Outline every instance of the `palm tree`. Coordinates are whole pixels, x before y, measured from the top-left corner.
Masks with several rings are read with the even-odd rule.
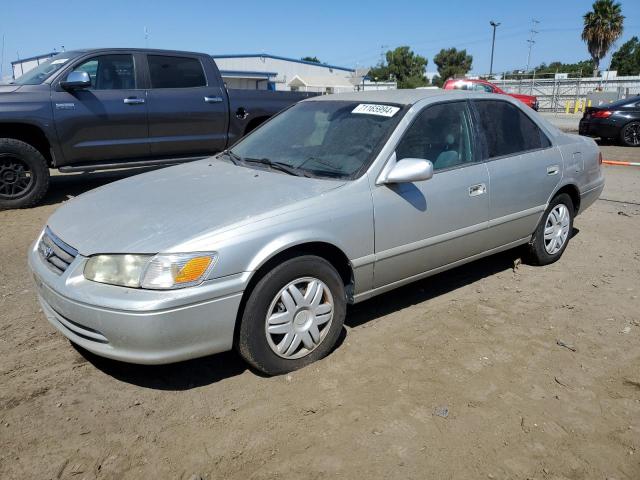
[[[597,0],[593,3],[592,10],[584,15],[584,26],[582,34],[582,39],[587,43],[587,47],[594,63],[594,77],[598,74],[600,60],[604,58],[610,48],[613,44],[621,35],[623,31],[623,27],[624,17],[621,12],[621,3],[616,3],[612,0]]]

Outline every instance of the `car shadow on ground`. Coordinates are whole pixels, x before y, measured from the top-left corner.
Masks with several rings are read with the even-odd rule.
[[[239,375],[249,370],[260,376],[264,375],[250,368],[235,351],[228,352],[168,365],[135,365],[99,357],[75,345],[76,350],[88,361],[101,371],[121,381],[142,387],[161,390],[181,391],[216,383],[222,380]],[[388,292],[348,308],[345,325],[350,328],[356,328],[366,323],[416,304],[422,303],[440,295],[451,292],[489,276],[514,268],[522,252],[519,248],[491,256]],[[349,333],[344,329],[333,351],[339,348]]]
[[[40,203],[43,205],[53,205],[70,199],[81,194],[112,182],[164,167],[148,167],[122,170],[106,171],[86,173],[62,174],[55,174],[50,177],[50,184],[48,192]]]
[[[452,292],[468,285],[479,281],[486,277],[515,268],[522,254],[522,249],[513,249],[502,253],[496,254],[404,286],[375,297],[367,301],[351,306],[348,311],[345,323],[348,327],[355,328],[376,319],[417,304],[423,303],[446,293]]]

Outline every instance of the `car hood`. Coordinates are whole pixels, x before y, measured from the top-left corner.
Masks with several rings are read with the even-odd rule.
[[[17,91],[20,87],[20,85],[4,84],[0,84],[0,93],[11,93]]]
[[[344,181],[299,177],[277,172],[234,165],[218,159],[213,158],[163,169],[124,179],[88,192],[67,202],[50,217],[48,225],[57,236],[86,256],[98,253],[154,253],[171,251],[173,247],[199,235],[234,228],[275,215],[300,201],[342,186]]]

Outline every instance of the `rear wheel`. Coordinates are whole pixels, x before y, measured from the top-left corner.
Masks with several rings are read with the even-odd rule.
[[[540,265],[546,265],[557,261],[562,255],[570,239],[573,227],[574,211],[574,206],[570,196],[564,193],[555,197],[549,205],[542,218],[533,236],[532,241],[529,245],[528,258],[531,264]]]
[[[298,369],[327,355],[336,343],[343,325],[346,311],[346,297],[343,281],[333,266],[323,258],[307,255],[293,258],[282,263],[262,277],[250,294],[245,306],[238,338],[238,350],[245,360],[257,369],[269,375],[283,374]]]
[[[19,208],[28,207],[38,202],[47,191],[49,183],[49,170],[46,160],[38,150],[26,143],[16,139],[0,138],[0,209]]]
[[[631,122],[626,125],[622,129],[620,134],[620,138],[623,144],[627,146],[634,147],[640,147],[640,122]]]

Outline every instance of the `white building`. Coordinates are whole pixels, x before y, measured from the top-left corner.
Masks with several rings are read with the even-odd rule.
[[[306,61],[263,53],[257,54],[221,55],[213,55],[228,88],[250,88],[280,90],[297,90],[324,93],[335,93],[345,91],[354,91],[363,78],[357,76],[355,69]]]

